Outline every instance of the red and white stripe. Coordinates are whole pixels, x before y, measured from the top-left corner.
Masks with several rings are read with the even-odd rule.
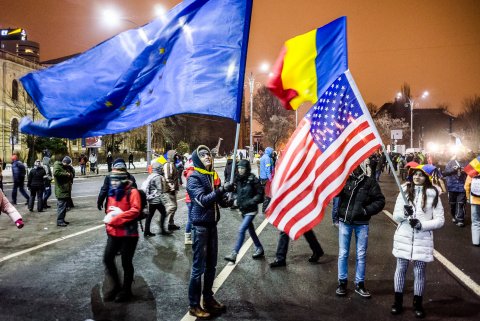
[[[381,146],[381,141],[365,105],[351,77],[347,72],[351,84],[362,107],[364,114],[347,127],[344,131],[323,154],[314,142],[310,132],[310,120],[306,118],[303,119],[287,145],[278,165],[271,185],[272,197],[267,212],[269,222],[281,230],[286,232],[291,238],[296,239],[319,223],[323,218],[326,206],[340,191],[351,172],[366,158]]]

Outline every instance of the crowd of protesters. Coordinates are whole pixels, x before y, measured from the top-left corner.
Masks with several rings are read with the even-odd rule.
[[[132,298],[131,288],[134,274],[133,259],[139,238],[138,223],[145,216],[144,237],[155,236],[150,227],[154,214],[159,210],[161,235],[168,236],[181,227],[174,222],[177,208],[177,193],[184,177],[186,184],[187,223],[185,227],[185,245],[192,246],[193,257],[188,295],[190,303],[189,314],[202,319],[225,312],[227,307],[214,298],[212,288],[215,277],[218,254],[218,239],[217,224],[220,219],[220,207],[238,209],[243,217],[231,253],[223,258],[235,264],[248,230],[255,246],[252,256],[256,260],[264,257],[264,247],[255,231],[254,220],[261,206],[263,213],[269,205],[270,195],[266,190],[273,177],[277,155],[269,146],[258,157],[258,177],[252,172],[251,163],[246,159],[229,156],[225,168],[223,185],[213,166],[214,159],[208,147],[201,145],[186,160],[172,149],[152,162],[152,172],[141,187],[137,186],[135,177],[127,171],[127,163],[121,158],[114,159],[111,151],[107,156],[108,173],[99,192],[97,207],[105,212],[107,239],[104,256],[107,277],[111,280],[112,287],[104,293],[104,301],[125,302]],[[459,152],[443,163],[421,153],[402,155],[393,153],[389,155],[394,169],[405,181],[396,202],[393,217],[399,226],[395,232],[392,252],[398,261],[393,280],[395,291],[391,314],[403,313],[403,292],[408,265],[412,261],[414,276],[414,295],[413,302],[415,317],[426,317],[422,304],[426,278],[425,267],[433,258],[433,240],[432,231],[444,225],[444,211],[439,195],[447,191],[451,221],[461,228],[465,226],[466,206],[471,203],[472,231],[472,244],[480,247],[480,157],[476,158],[478,165],[472,167],[478,171],[466,170],[475,156]],[[386,204],[379,183],[384,175],[392,174],[385,153],[375,152],[353,170],[340,193],[333,199],[332,221],[339,230],[338,279],[337,295],[342,297],[348,294],[348,262],[352,233],[356,239],[356,266],[354,288],[357,294],[365,298],[372,297],[365,284],[365,272],[370,218],[380,212]],[[75,173],[70,156],[65,156],[51,166],[50,155],[45,155],[42,160],[38,159],[28,173],[25,166],[14,153],[11,160],[13,177],[12,205],[0,191],[0,207],[2,212],[7,213],[18,228],[22,228],[24,224],[21,216],[13,205],[17,203],[17,189],[23,195],[29,210],[33,212],[36,198],[38,213],[48,209],[47,201],[51,193],[51,181],[55,181],[55,193],[57,201],[57,227],[67,227],[66,212],[74,206],[71,195]],[[278,243],[276,257],[269,267],[276,268],[285,266],[289,240],[288,235],[281,231]],[[310,230],[303,234],[313,252],[308,262],[316,263],[325,253],[314,233]],[[78,159],[81,175],[86,175],[88,168],[98,170],[97,155],[93,152],[88,156],[82,153]],[[115,256],[120,253],[124,274],[121,282],[115,263]],[[133,154],[129,153],[128,168],[133,164]],[[24,190],[25,178],[30,195]]]

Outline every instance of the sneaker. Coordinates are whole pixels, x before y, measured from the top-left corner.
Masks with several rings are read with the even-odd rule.
[[[192,235],[191,233],[185,233],[185,237],[184,244],[187,245],[191,245],[193,244]]]
[[[459,227],[465,227],[465,224],[463,222],[459,222],[455,224]]]
[[[286,266],[286,262],[285,260],[281,260],[275,259],[275,261],[271,263],[270,262],[270,266],[271,268],[282,267]]]
[[[191,307],[193,306],[189,307],[189,314],[199,319],[209,319],[211,318],[211,314],[206,311],[199,306],[197,306]]]
[[[233,250],[231,254],[226,256],[227,257],[224,257],[225,260],[230,262],[235,263],[236,261],[237,253],[234,251]]]
[[[454,218],[452,218],[452,223],[456,224],[459,222]]]
[[[339,296],[345,296],[347,293],[347,282],[339,282],[339,284],[336,290],[336,295]]]
[[[257,247],[253,255],[252,256],[253,259],[259,259],[263,257],[264,257],[264,252],[263,248],[259,247],[258,249]]]
[[[365,289],[364,284],[363,282],[359,282],[356,286],[355,291],[356,293],[365,298],[370,298],[371,296],[371,295],[368,290]]]
[[[64,222],[60,222],[62,223],[57,223],[57,226],[60,227],[66,227],[69,225]]]

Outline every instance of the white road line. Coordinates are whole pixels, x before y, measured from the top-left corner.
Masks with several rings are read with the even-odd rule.
[[[241,260],[247,252],[253,243],[252,239],[250,237],[243,245],[240,250],[237,256],[236,264],[228,263],[215,279],[212,290],[215,294],[225,281],[232,272],[233,270]],[[268,223],[266,218],[256,230],[257,235],[260,235],[263,230]],[[198,319],[196,317],[192,316],[187,312],[181,320],[182,321],[194,321]]]
[[[99,229],[106,226],[102,224],[79,232],[62,237],[42,244],[23,250],[6,256],[2,258],[0,258],[0,263],[10,259],[30,252],[47,246],[64,240],[70,238],[87,233],[94,230]]]
[[[451,262],[447,259],[439,252],[436,250],[434,250],[434,257],[452,274],[461,282],[478,296],[480,297],[480,285],[479,285],[467,275],[463,272]],[[383,210],[384,214],[392,220],[396,225],[397,223],[393,218],[392,214],[386,210]]]

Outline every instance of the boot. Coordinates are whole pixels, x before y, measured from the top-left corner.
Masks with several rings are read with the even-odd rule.
[[[190,307],[189,308],[189,314],[199,319],[209,319],[211,318],[211,314],[206,311],[199,306],[192,306]]]
[[[347,293],[347,280],[339,280],[339,284],[336,290],[336,295],[339,296],[345,296]]]
[[[218,314],[226,312],[226,306],[223,304],[219,302],[213,297],[212,297],[208,299],[203,299],[203,309],[209,313],[212,314]]]
[[[417,318],[424,318],[425,316],[425,312],[422,305],[423,297],[421,296],[414,295],[413,305],[416,319]]]
[[[391,308],[391,314],[396,315],[401,314],[403,310],[403,293],[399,292],[395,292],[395,296],[394,303]]]
[[[232,251],[232,253],[224,258],[225,260],[230,262],[235,263],[236,261],[237,254],[236,251]]]
[[[185,233],[185,239],[184,244],[187,245],[192,245],[193,243],[192,238],[192,234],[190,233]]]
[[[110,290],[106,292],[105,291],[104,298],[104,302],[109,302],[114,300],[119,292],[121,291],[121,287],[118,285],[116,286],[115,286]]]

